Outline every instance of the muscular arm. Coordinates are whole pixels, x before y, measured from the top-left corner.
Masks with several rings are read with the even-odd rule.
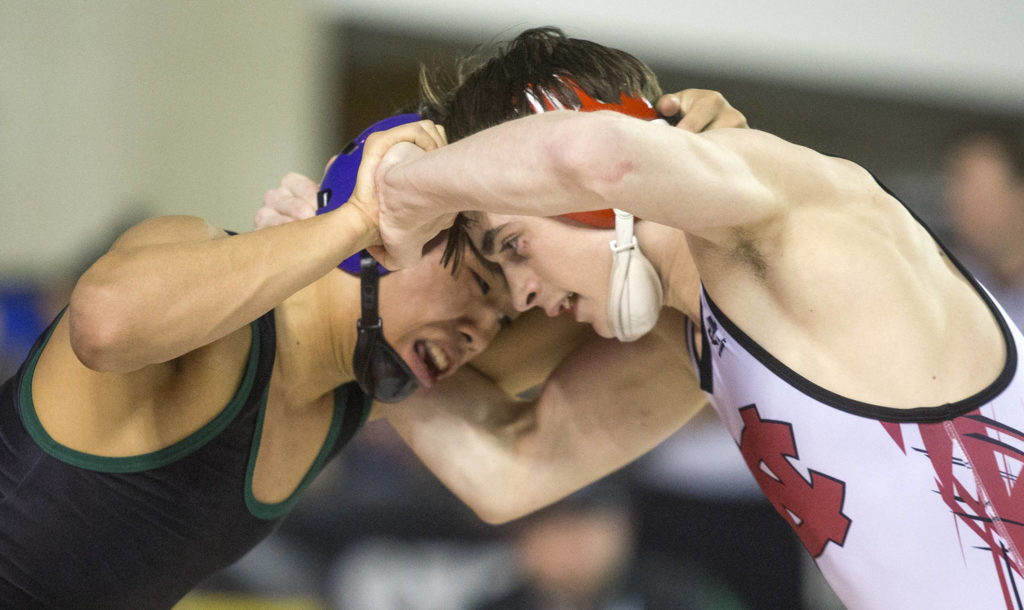
[[[376,229],[353,207],[343,213],[320,216],[226,239],[227,234],[194,217],[163,217],[146,221],[124,233],[107,253],[83,274],[72,293],[69,309],[72,346],[80,360],[88,367],[105,372],[129,372],[150,364],[168,361],[228,334],[278,305],[287,297],[330,271],[339,261],[368,244]]]
[[[484,352],[472,360],[468,365],[493,382],[503,391],[514,396],[541,385],[561,361],[576,349],[583,342],[596,333],[587,325],[578,323],[568,316],[548,317],[542,310],[534,309],[520,315],[510,327],[501,331]]]
[[[704,398],[685,360],[682,315],[668,311],[653,332],[634,343],[621,343],[592,336],[563,361],[544,385],[536,401],[516,401],[496,389],[493,383],[467,368],[429,392],[421,392],[402,405],[382,406],[393,426],[439,478],[486,521],[498,524],[536,510],[627,464],[658,444],[682,425],[704,405]]]
[[[380,179],[381,230],[389,250],[394,245],[400,256],[405,232],[426,224],[420,216],[449,212],[456,208],[510,214],[550,216],[583,209],[621,208],[644,218],[713,240],[722,234],[719,229],[765,222],[777,216],[792,204],[816,198],[835,183],[830,178],[841,163],[762,132],[746,129],[723,129],[697,134],[608,112],[583,113],[563,111],[525,117],[487,129],[436,151],[391,164]]]
[[[219,339],[280,304],[284,299],[323,276],[346,257],[379,241],[374,180],[375,170],[385,152],[399,142],[427,151],[444,144],[444,137],[430,121],[419,121],[370,135],[364,144],[357,181],[346,205],[331,214],[313,217],[314,204],[310,199],[307,219],[227,239],[225,233],[194,217],[167,217],[145,222],[129,230],[81,278],[73,291],[70,307],[71,341],[76,354],[85,365],[104,372],[129,372],[154,363],[165,362]],[[315,191],[305,193],[311,199]]]

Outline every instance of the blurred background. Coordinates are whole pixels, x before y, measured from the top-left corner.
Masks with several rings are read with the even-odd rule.
[[[899,0],[832,3],[808,0],[694,2],[567,0],[555,3],[487,3],[470,0],[246,0],[2,0],[0,15],[0,374],[11,374],[44,323],[63,305],[74,279],[122,230],[148,216],[172,213],[199,215],[224,228],[247,231],[264,194],[289,170],[319,178],[326,159],[369,124],[415,101],[418,65],[450,67],[458,55],[537,25],[558,25],[570,34],[628,50],[654,67],[666,92],[691,87],[717,89],[757,127],[819,150],[853,159],[873,172],[967,258],[975,271],[1008,301],[1024,294],[1024,203],[1019,152],[1004,152],[980,136],[967,149],[952,144],[973,125],[991,124],[1015,146],[1024,117],[1024,3],[1008,0]],[[377,608],[767,608],[830,607],[834,604],[766,501],[760,500],[732,442],[706,417],[635,465],[545,514],[500,528],[484,526],[441,487],[385,428],[366,429],[318,483],[281,530],[234,568],[214,579],[181,607],[238,603],[242,607]],[[554,549],[571,550],[561,562]]]

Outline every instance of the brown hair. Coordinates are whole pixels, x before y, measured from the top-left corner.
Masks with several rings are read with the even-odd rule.
[[[450,143],[482,130],[516,118],[534,114],[525,93],[528,87],[543,90],[569,107],[579,107],[579,98],[562,77],[567,77],[595,100],[616,104],[623,95],[641,95],[652,102],[660,97],[661,91],[656,77],[651,69],[633,55],[586,40],[571,38],[557,27],[542,27],[528,30],[489,51],[479,51],[458,61],[453,81],[445,86],[442,76],[421,68],[420,77],[421,100],[420,115],[444,126]],[[470,219],[459,213],[448,235],[448,241],[442,261],[456,268],[467,245],[471,245],[467,231]]]

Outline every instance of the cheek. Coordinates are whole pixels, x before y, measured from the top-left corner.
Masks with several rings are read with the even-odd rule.
[[[567,288],[584,296],[604,302],[607,297],[612,264],[612,254],[606,240],[596,243],[587,243],[588,247],[579,251],[572,257],[563,257],[563,263],[556,268],[551,270],[550,273],[559,275]]]

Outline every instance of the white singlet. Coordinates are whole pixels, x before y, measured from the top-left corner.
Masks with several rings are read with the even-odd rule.
[[[687,338],[692,360],[712,404],[735,441],[761,489],[785,520],[792,526],[840,599],[851,609],[963,608],[968,609],[1021,608],[1024,595],[1024,487],[1016,488],[1024,459],[1024,375],[1018,355],[1023,335],[977,282],[973,284],[1000,321],[1007,348],[1006,365],[996,381],[975,395],[950,405],[899,410],[850,400],[812,384],[774,358],[730,321],[701,289],[703,333],[688,323]],[[702,340],[702,354],[698,362],[695,341]]]

